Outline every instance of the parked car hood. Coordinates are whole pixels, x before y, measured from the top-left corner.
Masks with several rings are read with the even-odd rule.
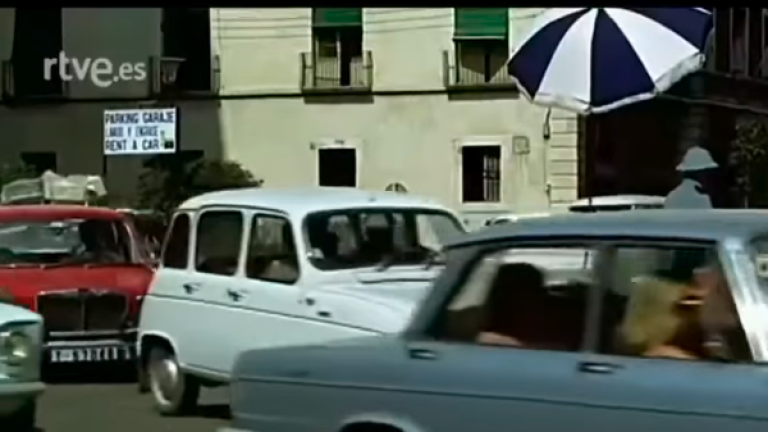
[[[416,305],[418,305],[428,292],[432,284],[428,282],[419,283],[409,282],[407,283],[392,283],[385,286],[365,286],[359,287],[358,295],[367,298],[373,302],[380,303],[384,303],[406,313],[410,313]]]
[[[40,322],[42,319],[40,315],[24,308],[17,306],[0,302],[0,326],[15,321],[29,321]]]
[[[382,270],[370,269],[360,270],[355,272],[355,277],[360,283],[367,284],[389,284],[393,282],[430,282],[436,278],[442,266],[434,266],[427,269],[422,266],[417,267],[392,267]]]

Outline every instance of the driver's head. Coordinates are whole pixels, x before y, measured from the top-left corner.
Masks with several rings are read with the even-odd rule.
[[[104,222],[96,220],[86,220],[79,225],[78,229],[80,238],[82,242],[88,250],[102,249],[108,237],[108,233],[105,232]]]
[[[331,256],[337,245],[337,239],[334,233],[329,230],[329,222],[327,218],[316,217],[308,220],[308,235],[311,246],[320,250],[326,257]]]
[[[373,215],[365,219],[365,233],[369,247],[379,252],[387,253],[392,250],[394,241],[393,236],[393,231],[388,220],[381,215]]]

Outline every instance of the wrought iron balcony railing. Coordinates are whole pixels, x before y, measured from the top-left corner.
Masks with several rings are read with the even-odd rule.
[[[329,92],[371,92],[373,85],[373,63],[371,51],[363,51],[363,55],[359,57],[353,57],[346,60],[340,57],[320,57],[311,52],[305,52],[301,54],[300,59],[301,68],[300,83],[301,90],[306,93]]]
[[[507,73],[506,58],[488,58],[481,56],[463,59],[458,56],[455,51],[443,50],[444,84],[447,89],[464,89],[475,90],[498,89],[516,89],[516,80]]]

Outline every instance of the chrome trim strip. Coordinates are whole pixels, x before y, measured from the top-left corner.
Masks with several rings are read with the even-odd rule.
[[[100,339],[102,340],[84,341],[51,341],[44,344],[45,348],[71,347],[69,346],[78,347],[103,346],[107,345],[110,346],[133,346],[136,344],[132,342],[128,342],[118,339]]]
[[[78,337],[97,336],[112,336],[127,335],[134,334],[138,332],[138,328],[128,328],[130,329],[118,330],[112,330],[88,331],[90,330],[82,331],[50,331],[46,334],[51,337]]]

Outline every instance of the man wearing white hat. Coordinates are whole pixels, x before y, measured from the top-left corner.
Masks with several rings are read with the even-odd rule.
[[[676,168],[678,172],[681,172],[683,179],[681,183],[667,195],[664,205],[665,208],[683,209],[712,208],[712,204],[709,196],[705,188],[707,181],[705,180],[713,171],[719,167],[713,159],[708,151],[700,147],[696,146],[689,149],[684,156],[682,161]]]

